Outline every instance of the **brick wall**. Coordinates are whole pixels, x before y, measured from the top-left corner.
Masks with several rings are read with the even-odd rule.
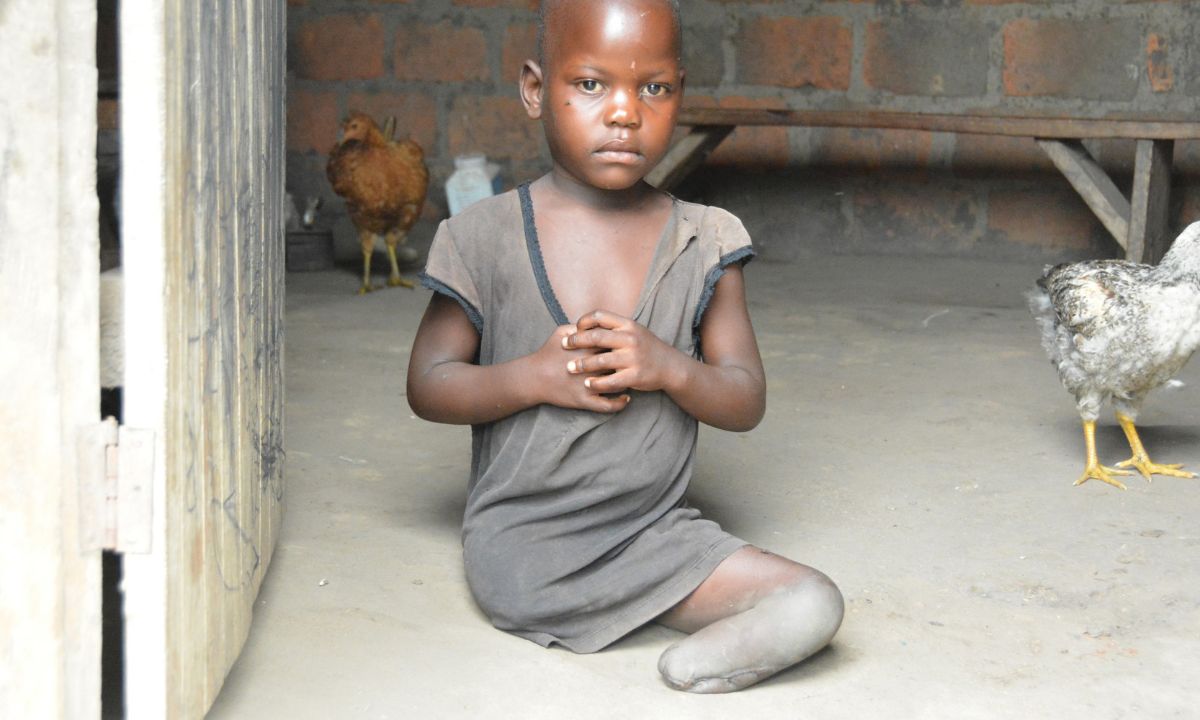
[[[1127,0],[682,0],[689,99],[692,103],[800,108],[865,107],[920,112],[952,112],[993,109],[1016,113],[1103,116],[1152,113],[1188,119],[1200,118],[1200,2]],[[1031,140],[900,131],[763,127],[738,129],[679,193],[727,206],[742,215],[768,257],[797,257],[813,251],[979,254],[1004,256],[1114,254],[1116,246]],[[506,186],[542,174],[549,162],[539,126],[525,117],[514,90],[521,61],[534,50],[534,0],[289,0],[289,189],[329,196],[325,218],[339,229],[339,254],[353,254],[348,226],[323,177],[325,154],[336,138],[338,121],[350,108],[399,117],[399,128],[425,146],[433,180],[424,220],[413,235],[426,238],[446,211],[442,184],[457,153],[481,150],[501,165]],[[1188,142],[1176,148],[1177,186],[1172,209],[1175,225],[1200,217],[1200,147]],[[1091,146],[1120,183],[1129,183],[1133,143],[1111,142]]]

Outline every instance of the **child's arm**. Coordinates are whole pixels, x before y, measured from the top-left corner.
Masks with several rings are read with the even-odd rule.
[[[577,332],[568,336],[564,347],[610,350],[574,360],[568,372],[587,374],[610,373],[591,377],[587,385],[595,393],[614,393],[632,389],[648,391],[663,390],[684,410],[702,422],[725,430],[744,431],[757,426],[765,411],[765,376],[745,301],[743,276],[740,266],[730,266],[719,281],[701,322],[700,335],[704,361],[700,362],[664,342],[643,326],[627,318],[603,311],[588,313],[577,324]]]
[[[422,319],[413,344],[407,378],[407,398],[414,413],[429,421],[458,424],[476,424],[490,422],[543,403],[602,412],[615,412],[626,407],[628,397],[606,398],[584,387],[585,378],[573,376],[566,371],[567,362],[591,354],[590,350],[565,351],[561,340],[572,330],[567,326],[559,327],[541,348],[533,354],[504,363],[486,366],[474,365],[480,337],[464,311],[455,301],[439,293],[435,293]]]

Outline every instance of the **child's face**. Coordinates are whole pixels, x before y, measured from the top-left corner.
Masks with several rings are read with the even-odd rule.
[[[667,151],[682,98],[683,73],[678,62],[678,47],[672,11],[665,3],[654,0],[614,0],[607,2],[572,3],[550,16],[545,43],[539,112],[555,164],[581,182],[599,188],[612,190],[629,188],[643,178]]]

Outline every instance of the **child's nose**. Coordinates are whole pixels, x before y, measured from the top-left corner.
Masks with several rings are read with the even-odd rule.
[[[612,94],[606,118],[607,124],[630,127],[640,126],[640,116],[637,106],[637,95],[624,90],[618,90]]]

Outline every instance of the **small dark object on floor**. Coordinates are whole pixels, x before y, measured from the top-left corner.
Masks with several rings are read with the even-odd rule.
[[[328,270],[334,267],[333,241],[332,232],[328,230],[291,230],[286,232],[286,244],[285,267],[288,272],[304,272]]]

